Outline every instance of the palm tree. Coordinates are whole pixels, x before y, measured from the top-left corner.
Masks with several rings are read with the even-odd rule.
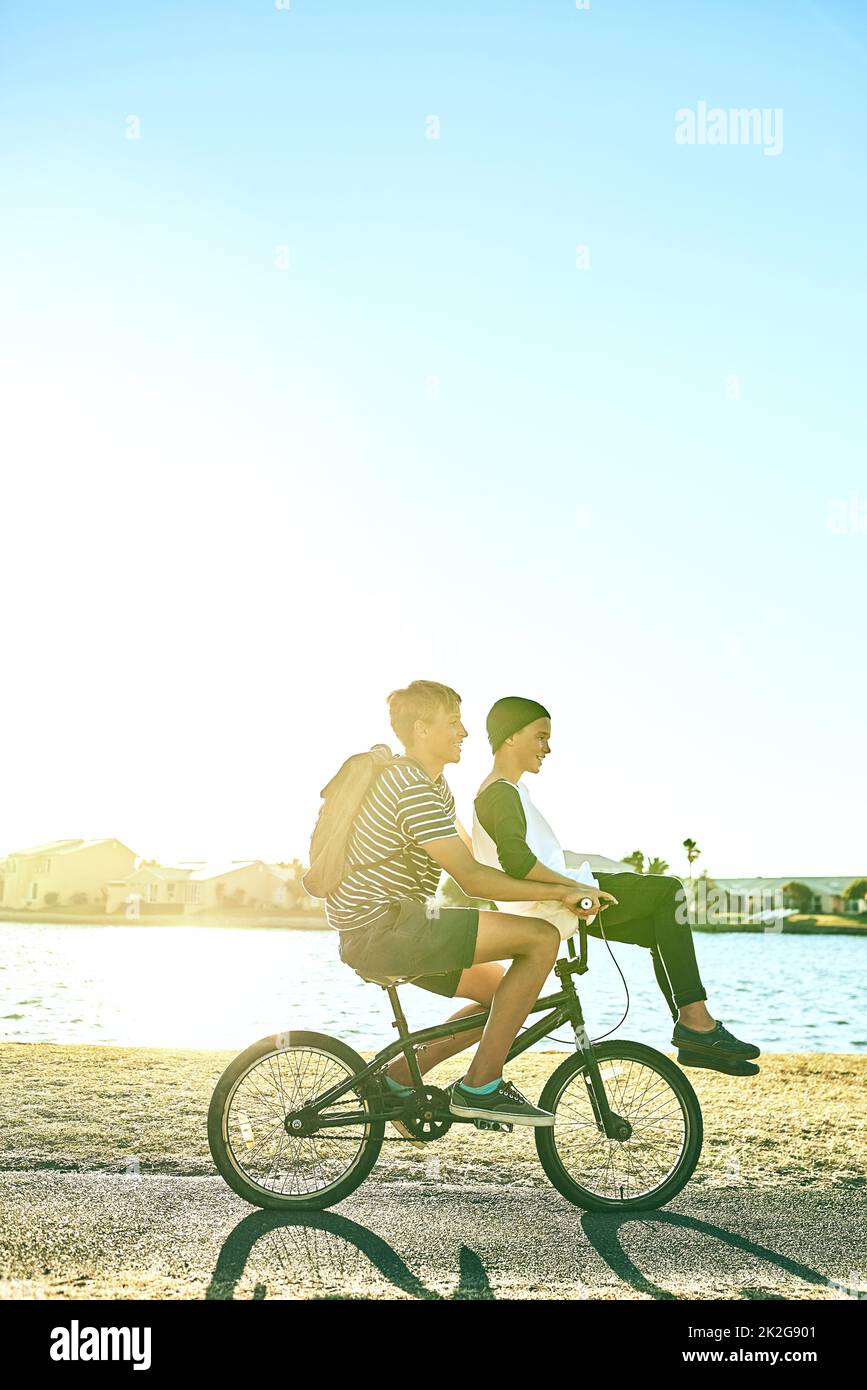
[[[701,850],[697,846],[696,842],[692,839],[688,838],[683,841],[683,846],[686,851],[689,865],[689,874],[690,882],[692,879],[692,868],[693,864],[701,854]]]
[[[633,866],[637,873],[644,873],[644,861],[645,857],[643,852],[639,850],[635,850],[631,854],[624,856],[621,862]]]
[[[650,875],[665,875],[668,871],[670,866],[666,860],[656,857],[648,862],[646,873]]]

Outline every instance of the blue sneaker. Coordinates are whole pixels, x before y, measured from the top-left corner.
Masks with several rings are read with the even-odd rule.
[[[465,1091],[458,1080],[448,1088],[450,1100],[449,1109],[451,1114],[463,1118],[474,1118],[513,1124],[537,1126],[554,1126],[555,1120],[553,1113],[532,1105],[510,1081],[501,1080],[499,1087],[490,1094],[475,1094]]]

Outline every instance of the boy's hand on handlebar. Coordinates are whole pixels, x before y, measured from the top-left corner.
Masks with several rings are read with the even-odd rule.
[[[612,903],[616,905],[618,901],[613,895],[603,890],[579,886],[574,890],[566,888],[562,902],[580,918],[585,920],[603,910]],[[579,906],[582,900],[591,900],[591,907],[585,909]]]

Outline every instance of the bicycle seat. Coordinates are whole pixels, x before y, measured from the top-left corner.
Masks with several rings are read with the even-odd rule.
[[[376,984],[383,988],[388,988],[395,985],[409,982],[408,977],[403,976],[383,975],[376,977],[361,972],[354,967],[350,967],[364,982]]]

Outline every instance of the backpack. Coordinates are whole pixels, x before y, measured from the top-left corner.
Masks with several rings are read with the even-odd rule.
[[[386,744],[376,744],[370,750],[350,756],[321,792],[323,801],[310,842],[309,867],[300,880],[304,889],[311,897],[326,898],[336,890],[346,875],[345,860],[351,830],[364,797],[380,773],[400,760]],[[373,863],[352,866],[364,869],[376,867],[395,857],[393,853]]]

